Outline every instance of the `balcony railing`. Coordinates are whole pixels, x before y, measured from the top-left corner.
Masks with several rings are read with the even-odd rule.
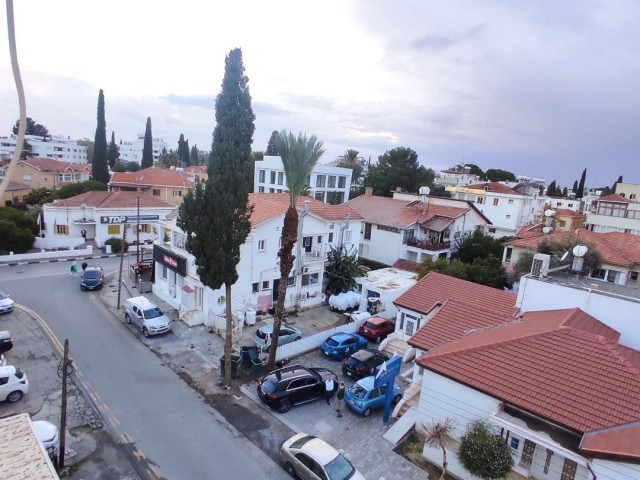
[[[440,242],[436,242],[427,240],[423,240],[414,238],[407,239],[407,245],[413,247],[418,248],[424,250],[433,251],[449,249],[451,246],[451,241]]]

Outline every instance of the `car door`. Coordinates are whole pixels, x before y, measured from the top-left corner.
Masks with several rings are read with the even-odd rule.
[[[304,480],[316,480],[320,479],[325,480],[327,477],[320,477],[314,472],[318,471],[322,472],[322,468],[310,457],[304,453],[300,452],[295,455],[296,461],[296,472],[299,477]]]
[[[343,342],[342,347],[343,354],[346,356],[355,351],[356,349],[357,340],[354,338],[348,338]]]
[[[305,389],[306,383],[304,378],[297,378],[292,380],[289,384],[287,388],[287,395],[291,402],[295,404],[303,402],[307,399]]]
[[[286,327],[281,327],[278,345],[283,345],[288,343],[292,341],[293,339],[293,331]]]
[[[394,332],[395,330],[395,323],[390,321],[387,321],[383,323],[382,332],[384,336],[386,336]]]
[[[132,320],[135,325],[139,328],[141,328],[144,320],[142,315],[142,311],[136,306],[134,306],[132,310],[133,310]]]

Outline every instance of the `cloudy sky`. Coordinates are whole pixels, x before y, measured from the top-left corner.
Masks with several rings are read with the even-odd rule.
[[[378,0],[266,1],[205,2],[201,0],[143,1],[30,0],[14,2],[19,61],[27,96],[27,115],[48,127],[51,133],[94,139],[98,90],[104,88],[108,137],[113,129],[117,139],[132,139],[144,130],[146,118],[151,116],[154,133],[176,148],[180,132],[199,148],[209,150],[214,123],[214,102],[223,78],[225,56],[232,48],[241,47],[257,122],[253,150],[264,150],[273,129],[316,134],[327,148],[321,163],[333,161],[347,149],[355,149],[372,161],[389,149],[402,146],[417,150],[420,162],[436,170],[464,162],[552,180],[569,188],[587,166],[587,186],[610,185],[622,174],[626,182],[640,183],[638,156],[640,148],[640,2],[633,0],[543,0],[534,2],[401,0],[396,2]],[[0,46],[0,135],[7,135],[19,114],[3,17]]]

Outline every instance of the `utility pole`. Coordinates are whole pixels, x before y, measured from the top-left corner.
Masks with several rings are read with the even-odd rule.
[[[122,276],[123,265],[124,253],[126,242],[126,228],[127,224],[125,222],[123,225],[123,233],[121,246],[120,259],[120,265],[118,277],[118,286],[117,305],[117,309],[121,308],[120,300],[121,300]]]
[[[140,228],[140,197],[138,194],[137,201],[137,213],[136,226],[137,232],[136,247],[136,263],[140,263],[140,243],[139,238]]]
[[[60,439],[58,465],[58,473],[64,469],[65,447],[66,416],[67,406],[67,378],[73,374],[72,359],[69,355],[69,340],[65,338],[64,346],[63,359],[58,371],[58,373],[62,380],[62,401],[61,408]]]

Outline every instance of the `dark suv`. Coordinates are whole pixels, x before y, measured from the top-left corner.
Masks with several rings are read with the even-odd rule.
[[[364,349],[356,352],[349,357],[343,360],[342,367],[342,372],[346,375],[359,379],[371,375],[373,375],[377,366],[388,360],[388,356],[384,353],[374,349]]]
[[[258,384],[257,391],[259,398],[266,404],[282,413],[289,411],[292,405],[306,403],[323,397],[325,393],[325,381],[330,378],[334,381],[334,392],[338,387],[338,379],[336,374],[325,368],[307,368],[300,365],[294,365],[274,370]]]

